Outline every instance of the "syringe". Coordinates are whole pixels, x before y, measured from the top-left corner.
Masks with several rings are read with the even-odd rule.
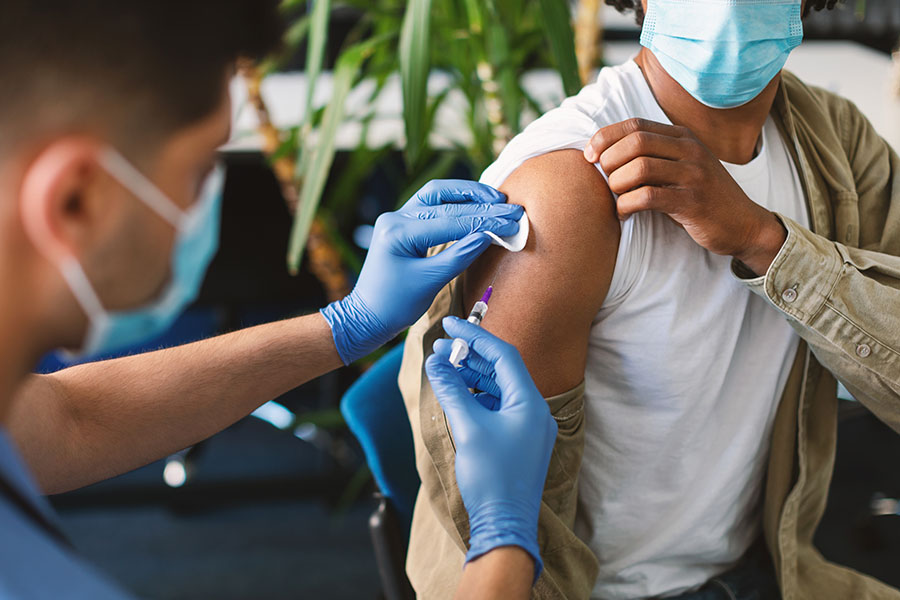
[[[480,300],[476,302],[468,317],[467,321],[476,325],[480,325],[488,309],[488,302],[492,293],[492,286],[489,286]],[[454,338],[451,348],[450,362],[456,367],[460,367],[461,363],[469,354],[469,347],[466,341],[460,338]]]

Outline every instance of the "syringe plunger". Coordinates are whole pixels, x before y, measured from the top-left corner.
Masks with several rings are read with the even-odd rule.
[[[488,307],[487,303],[492,293],[492,286],[489,286],[479,301],[474,306],[468,317],[467,321],[476,325],[480,325],[487,311]],[[461,363],[469,354],[469,347],[466,341],[460,338],[454,338],[451,348],[450,362],[456,367],[460,367]]]

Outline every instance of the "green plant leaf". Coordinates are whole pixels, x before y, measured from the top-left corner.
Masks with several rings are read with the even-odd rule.
[[[428,131],[426,125],[427,85],[430,68],[430,32],[431,0],[409,0],[401,28],[398,60],[400,69],[406,139],[406,156],[408,165],[413,169],[418,164],[427,141]]]
[[[314,0],[314,5],[310,18],[308,47],[307,51],[305,73],[307,85],[307,92],[304,115],[304,126],[308,127],[311,122],[313,96],[318,78],[322,70],[330,20],[331,8],[331,0]]]
[[[296,152],[298,145],[298,141],[299,127],[292,127],[282,132],[283,139],[277,148],[268,159],[269,163],[273,164],[285,157],[291,156]]]
[[[500,98],[502,103],[504,121],[513,133],[519,131],[519,119],[521,107],[521,95],[515,66],[511,61],[511,51],[507,34],[504,25],[496,20],[489,29],[490,60],[495,69],[495,78],[500,88]]]
[[[581,87],[574,47],[574,34],[571,22],[571,16],[567,0],[540,0],[546,33],[556,65],[562,79],[564,89],[567,96],[575,95]]]
[[[431,180],[445,178],[457,161],[459,157],[453,152],[441,152],[436,160],[418,175],[402,192],[397,204],[398,209],[423,186]]]
[[[381,161],[385,160],[393,148],[393,144],[389,143],[378,148],[370,148],[362,143],[351,152],[341,171],[341,175],[329,189],[327,205],[330,210],[342,224],[354,215],[360,198],[365,192],[362,186]]]
[[[293,429],[302,424],[310,424],[317,427],[331,430],[344,428],[346,425],[345,421],[339,409],[326,409],[322,410],[304,412],[296,415],[290,429]]]
[[[363,262],[357,254],[354,248],[348,240],[341,236],[334,222],[334,216],[326,207],[321,207],[318,212],[319,217],[323,223],[328,237],[337,250],[343,262],[354,274],[358,275],[361,270]]]
[[[475,35],[482,34],[484,21],[481,3],[477,0],[464,0],[469,29],[469,32]]]
[[[290,237],[287,259],[289,272],[294,275],[298,272],[308,237],[309,231],[319,205],[335,154],[336,134],[345,114],[345,101],[351,90],[363,63],[386,38],[380,37],[367,40],[344,51],[338,60],[333,76],[332,98],[324,112],[321,125],[318,130],[314,146],[304,141],[303,150],[298,160],[298,177],[302,183],[299,193],[299,200]]]
[[[288,50],[295,50],[306,38],[309,32],[311,22],[309,16],[303,16],[292,23],[286,32],[284,38],[285,45]]]

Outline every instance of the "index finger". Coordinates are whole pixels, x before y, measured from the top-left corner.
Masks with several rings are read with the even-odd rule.
[[[506,202],[506,195],[490,186],[475,181],[465,180],[433,180],[426,183],[400,210],[419,208],[425,206],[434,206],[442,204],[470,203],[493,204]]]
[[[604,151],[628,135],[640,132],[644,132],[673,137],[683,137],[686,131],[684,128],[639,118],[633,118],[600,128],[592,137],[584,149],[585,159],[592,163],[597,162]]]

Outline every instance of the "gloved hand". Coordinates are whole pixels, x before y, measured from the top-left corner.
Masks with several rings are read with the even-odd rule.
[[[442,339],[434,343],[434,354],[427,359],[425,368],[435,394],[449,420],[457,451],[455,467],[457,483],[470,520],[470,549],[467,554],[467,563],[497,547],[514,545],[525,549],[535,560],[535,582],[543,567],[537,541],[537,526],[543,488],[557,432],[557,426],[516,349],[481,328],[455,317],[447,317],[442,321],[447,335],[464,339],[470,345],[470,353],[458,370],[449,363],[452,340]],[[480,393],[473,395],[468,388],[479,389]]]
[[[506,203],[505,195],[488,186],[465,180],[436,180],[424,185],[399,211],[383,214],[377,219],[370,248],[355,288],[345,299],[330,304],[321,311],[331,328],[338,353],[345,364],[349,364],[387,342],[418,319],[428,308],[439,290],[467,267],[490,245],[492,240],[485,232],[490,231],[502,237],[515,234],[518,230],[517,220],[523,216],[523,207]],[[425,258],[428,248],[453,240],[460,240],[436,256]]]

